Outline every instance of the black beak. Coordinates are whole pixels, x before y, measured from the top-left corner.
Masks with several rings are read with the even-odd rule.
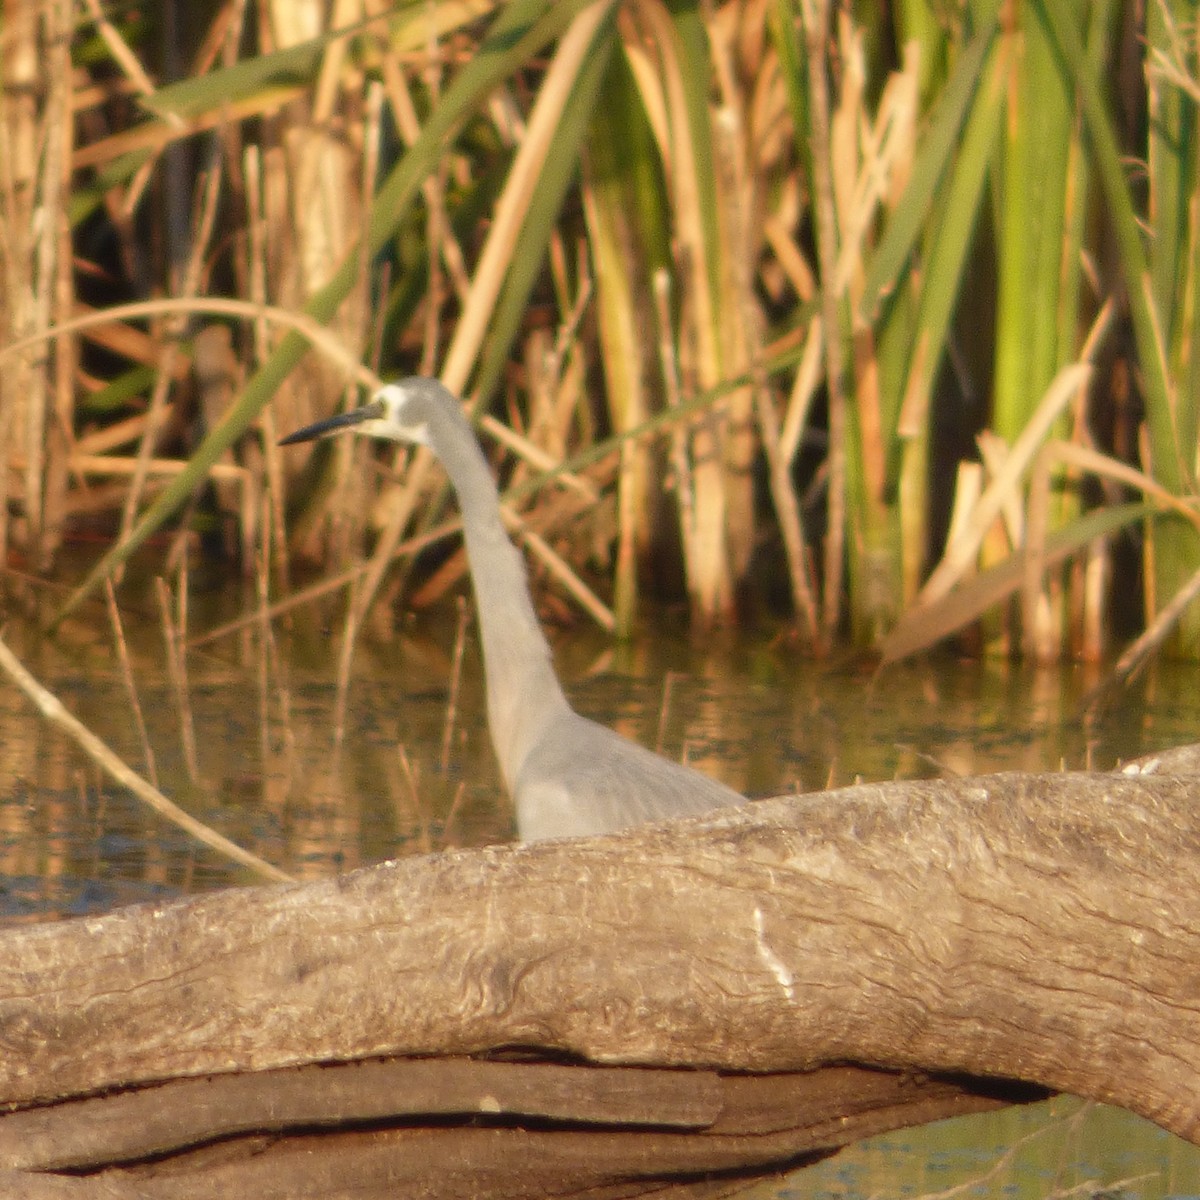
[[[281,446],[312,440],[371,419],[377,419],[386,416],[386,408],[382,400],[375,400],[358,408],[341,413],[306,426],[279,440]]]

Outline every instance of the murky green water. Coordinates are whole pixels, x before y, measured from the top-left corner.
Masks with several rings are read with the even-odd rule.
[[[990,1200],[996,1196],[1022,1200],[1063,1200],[1067,1197],[1102,1200],[1190,1200],[1200,1194],[1200,1150],[1122,1111],[1062,1096],[1040,1104],[898,1131],[863,1142],[784,1180],[760,1183],[746,1193],[747,1200],[848,1200],[920,1197],[927,1200]]]
[[[342,746],[333,737],[337,640],[315,625],[285,633],[267,653],[251,633],[194,649],[187,656],[186,706],[167,679],[157,624],[126,627],[155,770],[162,790],[221,832],[301,878],[317,878],[396,855],[508,839],[513,825],[487,740],[478,656],[469,633],[460,686],[451,696],[454,629],[421,626],[383,642],[367,638],[355,664]],[[1074,667],[1052,673],[1000,663],[941,662],[896,668],[875,679],[868,670],[819,668],[780,649],[701,648],[662,635],[633,647],[614,648],[602,639],[576,636],[557,646],[560,669],[580,710],[757,796],[872,779],[1091,765],[1100,768],[1154,749],[1200,739],[1200,697],[1194,668],[1160,666],[1093,726],[1081,720],[1078,706],[1099,675]],[[7,682],[0,685],[0,918],[9,922],[78,914],[250,880],[115,788]],[[1042,1105],[887,1135],[751,1194],[762,1197],[1051,1196],[1200,1197],[1200,1152],[1125,1113],[1059,1098]],[[107,630],[78,625],[56,647],[9,641],[73,713],[144,774],[148,767]],[[190,727],[195,746],[193,779],[184,730]]]

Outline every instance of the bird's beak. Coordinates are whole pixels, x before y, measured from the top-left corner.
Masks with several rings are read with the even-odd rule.
[[[356,409],[340,413],[302,428],[281,439],[278,444],[282,446],[315,439],[342,429],[370,420],[383,418],[387,415],[384,401],[376,399]]]

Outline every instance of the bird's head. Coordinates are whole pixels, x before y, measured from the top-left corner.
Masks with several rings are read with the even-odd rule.
[[[281,439],[279,445],[286,445],[315,439],[347,429],[367,437],[424,445],[429,445],[428,415],[425,409],[429,399],[417,384],[427,382],[415,378],[386,385],[377,391],[366,404],[306,426]]]

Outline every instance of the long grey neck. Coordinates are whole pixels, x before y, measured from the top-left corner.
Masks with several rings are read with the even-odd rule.
[[[442,462],[455,489],[462,515],[480,629],[487,688],[489,723],[497,756],[511,794],[522,764],[547,716],[567,704],[553,669],[551,651],[533,608],[523,559],[510,540],[501,520],[498,493],[488,464],[471,429],[454,400],[452,409],[441,405],[428,427],[431,445]]]

